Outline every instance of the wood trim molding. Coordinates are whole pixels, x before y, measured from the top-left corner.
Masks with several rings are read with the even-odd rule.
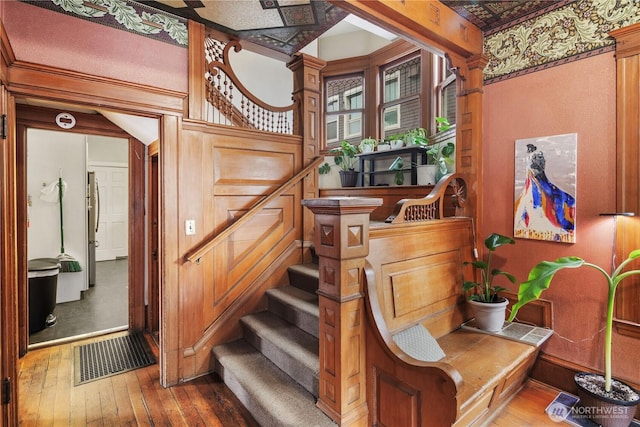
[[[368,20],[381,27],[412,40],[423,46],[453,52],[464,57],[483,53],[483,37],[480,29],[454,12],[439,1],[431,1],[426,4],[422,2],[389,0],[329,0],[343,9]]]
[[[129,138],[130,135],[107,119],[103,115],[77,112],[71,112],[76,120],[76,124],[73,128],[63,130],[66,132],[96,134],[124,138]],[[62,130],[56,123],[56,116],[61,110],[23,104],[16,105],[17,113],[17,122],[26,126],[41,129],[56,131]]]
[[[8,68],[16,59],[9,40],[4,26],[2,21],[0,19],[0,82],[6,82]]]
[[[102,77],[21,61],[15,61],[8,70],[8,89],[15,97],[35,97],[57,101],[93,106],[99,105],[100,108],[133,111],[139,114],[144,112],[154,116],[167,113],[182,116],[187,110],[187,94],[148,86],[139,85]]]

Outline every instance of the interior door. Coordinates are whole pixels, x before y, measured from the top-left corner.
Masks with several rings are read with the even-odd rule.
[[[95,251],[96,261],[114,260],[118,258],[128,256],[128,166],[103,166],[92,164],[90,168],[95,174],[95,178],[100,196],[100,208],[98,224],[98,229],[96,233],[96,246]]]

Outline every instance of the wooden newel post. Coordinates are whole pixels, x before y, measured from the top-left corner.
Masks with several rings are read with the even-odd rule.
[[[341,426],[366,426],[368,422],[368,410],[366,400],[366,367],[363,286],[365,258],[369,252],[369,220],[371,212],[382,203],[381,199],[361,198],[324,198],[303,200],[303,204],[315,214],[315,246],[319,259],[319,359],[320,363],[318,407]]]

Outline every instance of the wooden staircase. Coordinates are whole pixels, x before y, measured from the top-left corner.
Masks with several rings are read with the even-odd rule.
[[[333,426],[337,425],[317,407],[319,366],[318,321],[319,312],[316,292],[318,288],[318,264],[305,264],[288,267],[289,285],[267,291],[268,310],[247,315],[242,318],[243,338],[214,347],[212,351],[216,362],[215,370],[261,426],[295,427],[304,426],[310,427]]]

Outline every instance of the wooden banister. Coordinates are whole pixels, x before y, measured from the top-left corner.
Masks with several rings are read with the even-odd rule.
[[[295,175],[289,179],[273,192],[266,196],[253,206],[243,215],[220,233],[207,239],[197,247],[186,254],[185,259],[190,262],[198,262],[201,257],[233,233],[250,220],[261,210],[274,200],[287,191],[319,166],[324,159],[322,156],[316,156],[308,165]]]
[[[448,175],[443,176],[433,189],[426,197],[418,199],[403,199],[398,202],[394,210],[393,214],[388,217],[385,222],[395,224],[400,223],[440,219],[444,218],[444,203],[447,192],[447,188],[451,186],[453,190],[451,200],[457,211],[463,208],[466,201],[467,194],[465,181],[457,174],[453,173]]]

